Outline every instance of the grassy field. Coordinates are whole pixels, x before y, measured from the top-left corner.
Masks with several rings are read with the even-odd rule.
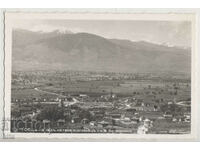
[[[15,99],[25,99],[40,98],[46,98],[44,99],[52,98],[56,98],[56,96],[51,94],[42,93],[37,91],[33,89],[21,89],[17,90],[12,90],[11,93],[11,97]]]
[[[171,94],[170,95],[169,87],[166,87],[166,84],[170,86],[174,83],[165,83],[158,81],[157,82],[153,81],[146,80],[142,81],[126,80],[128,81],[52,81],[52,83],[48,83],[38,84],[39,87],[38,88],[45,91],[52,92],[64,95],[73,94],[80,94],[80,93],[84,94],[84,93],[89,95],[90,96],[98,96],[110,93],[111,92],[115,93],[119,96],[133,96],[137,98],[154,98],[155,95],[157,99],[159,99],[163,98],[168,99],[185,100],[189,98],[190,98],[190,87],[181,87],[181,88],[176,91],[178,91],[177,95]],[[12,87],[12,98],[32,98],[36,97],[45,98],[53,98],[57,96],[49,94],[39,92],[33,89],[38,85],[34,85],[34,87],[27,86],[24,88],[20,88],[19,84],[18,86],[14,85]],[[151,88],[148,88],[150,84]],[[134,95],[134,92],[138,93]],[[154,95],[152,94],[150,93],[154,93]]]
[[[148,88],[148,84],[152,86],[152,88],[159,87],[163,87],[164,85],[164,84],[160,82],[142,81],[144,82],[130,81],[81,81],[83,82],[78,81],[76,82],[69,82],[55,83],[54,82],[52,86],[46,86],[40,87],[43,89],[55,91],[78,92],[83,92],[88,93],[86,92],[97,93],[110,93],[111,91],[114,93],[122,93],[129,94],[135,92],[133,91],[142,90],[145,88]]]

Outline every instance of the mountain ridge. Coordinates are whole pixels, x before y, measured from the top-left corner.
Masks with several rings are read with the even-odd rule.
[[[190,73],[190,60],[191,55],[190,50],[183,49],[176,47],[168,47],[163,45],[159,45],[152,43],[142,41],[138,42],[133,42],[128,40],[114,39],[108,39],[94,34],[88,33],[69,33],[51,32],[45,33],[28,31],[24,30],[13,30],[13,69],[15,70],[19,69],[24,70],[33,69],[48,69],[79,70],[104,71],[113,72],[155,72],[162,71],[160,72],[177,71]]]

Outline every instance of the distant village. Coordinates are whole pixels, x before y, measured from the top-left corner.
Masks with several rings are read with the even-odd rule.
[[[191,117],[191,106],[190,83],[189,78],[178,74],[172,76],[148,74],[130,74],[116,73],[76,72],[32,72],[28,74],[21,72],[14,73],[12,77],[12,90],[11,113],[12,120],[11,127],[11,132],[30,132],[65,133],[115,133],[150,134],[186,134],[190,133]],[[142,81],[135,85],[140,79]],[[127,92],[129,88],[132,92]]]

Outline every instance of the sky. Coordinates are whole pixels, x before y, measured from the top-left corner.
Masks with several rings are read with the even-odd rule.
[[[35,31],[50,32],[55,30],[59,30],[62,32],[69,31],[75,33],[81,32],[85,32],[95,34],[111,39],[127,39],[133,41],[144,41],[171,46],[191,47],[191,23],[187,21],[147,21],[125,20],[34,20],[28,19],[30,20],[16,20],[13,28],[17,28]]]

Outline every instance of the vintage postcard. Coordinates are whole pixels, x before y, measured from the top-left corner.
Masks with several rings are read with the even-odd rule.
[[[194,140],[197,135],[197,101],[194,88],[195,78],[194,69],[195,65],[196,39],[197,30],[195,13],[138,13],[80,12],[47,12],[25,12],[4,12],[5,65],[4,108],[4,127],[3,132],[4,138],[10,139],[35,140],[40,139],[45,141],[54,139],[58,140],[128,140],[132,141],[171,140]]]

